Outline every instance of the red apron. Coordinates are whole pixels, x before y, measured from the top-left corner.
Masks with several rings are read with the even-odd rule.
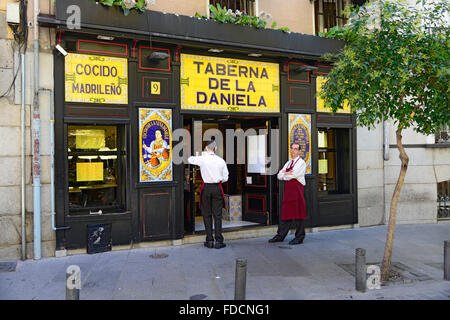
[[[286,220],[297,219],[306,220],[306,210],[304,196],[304,186],[296,179],[285,181],[285,185],[283,198],[281,214],[281,219]]]
[[[219,186],[222,194],[223,202],[223,208],[225,208],[225,198],[223,189],[222,184],[223,183],[219,183]],[[199,195],[199,208],[201,208],[201,197],[203,189],[205,185],[203,181],[202,184]]]

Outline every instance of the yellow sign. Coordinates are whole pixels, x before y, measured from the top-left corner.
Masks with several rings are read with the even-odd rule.
[[[324,105],[324,101],[319,95],[322,89],[322,86],[326,81],[325,77],[321,76],[318,76],[316,80],[316,90],[317,108],[317,112],[327,112],[331,113],[332,112],[331,108],[326,108]],[[343,109],[339,109],[338,108],[337,113],[351,113],[350,107],[347,100],[345,100]]]
[[[328,172],[328,163],[327,159],[318,159],[319,167],[318,173],[321,174],[327,174]]]
[[[68,54],[65,58],[65,101],[70,102],[96,103],[119,104],[128,104],[128,80],[127,59],[114,57],[78,54]]]
[[[76,129],[76,149],[97,149],[105,147],[105,130],[98,129]]]
[[[77,176],[77,181],[102,181],[103,179],[103,162],[79,162],[76,164]]]
[[[160,95],[160,82],[157,82],[151,81],[151,94],[154,95]]]
[[[221,111],[242,112],[275,113],[280,112],[280,103],[279,64],[273,63],[204,56],[181,54],[181,109],[188,110]]]

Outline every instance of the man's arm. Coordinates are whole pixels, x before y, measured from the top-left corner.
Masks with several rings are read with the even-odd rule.
[[[298,163],[296,164],[291,172],[291,174],[285,176],[285,180],[297,179],[305,175],[306,169],[306,163],[302,160],[303,161],[298,161]]]
[[[281,169],[277,175],[277,178],[280,180],[285,180],[285,172],[287,165],[289,162],[290,161],[286,162],[282,169]]]
[[[201,156],[191,156],[187,159],[188,163],[190,163],[191,164],[200,166],[202,162],[203,157]]]

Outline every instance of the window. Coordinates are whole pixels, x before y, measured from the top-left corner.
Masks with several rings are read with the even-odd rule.
[[[446,180],[448,181],[444,181],[437,183],[437,195],[438,209],[438,213],[437,215],[438,219],[449,219],[450,217],[450,180]]]
[[[209,0],[210,4],[214,5],[215,7],[218,3],[222,8],[225,7],[234,11],[238,10],[242,12],[244,12],[248,15],[252,16],[255,15],[254,0]]]
[[[347,20],[344,16],[344,9],[352,5],[357,5],[362,6],[367,0],[314,0],[314,6],[315,28],[315,33],[322,32],[326,32],[330,29],[335,26],[343,27],[347,22]]]
[[[448,124],[441,127],[441,128],[435,135],[435,143],[450,143],[450,132]]]
[[[350,192],[350,129],[341,129],[319,128],[318,133],[318,190],[330,194],[341,194]]]
[[[96,125],[68,125],[68,134],[67,138],[68,152],[69,210],[69,214],[100,214],[120,211],[124,209],[124,204],[125,194],[123,169],[126,154],[124,150],[124,129],[122,126]]]

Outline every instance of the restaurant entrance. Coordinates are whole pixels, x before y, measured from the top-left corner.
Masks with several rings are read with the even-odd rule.
[[[277,203],[278,187],[275,173],[278,169],[278,118],[233,117],[191,116],[185,116],[183,121],[184,127],[190,134],[192,155],[200,155],[204,149],[206,142],[212,138],[219,145],[216,153],[226,161],[229,172],[229,179],[223,186],[225,197],[225,207],[223,211],[223,229],[232,230],[239,228],[266,225],[277,223]],[[184,166],[184,216],[185,233],[196,233],[205,230],[199,204],[199,195],[202,183],[200,171],[198,166],[190,165],[186,162]]]

